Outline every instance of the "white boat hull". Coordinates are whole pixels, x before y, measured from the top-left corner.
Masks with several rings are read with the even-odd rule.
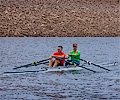
[[[39,66],[34,67],[36,66],[31,66],[33,67],[25,68],[21,68],[13,71],[7,72],[2,72],[5,73],[28,73],[32,72],[30,73],[37,72],[53,72],[57,71],[56,72],[64,71],[77,70],[81,70],[85,68],[83,68],[78,66],[64,67],[61,66],[53,68],[49,68],[46,66],[47,67],[41,66],[43,67]],[[108,64],[101,64],[102,67],[113,66],[117,65],[114,63],[110,63]],[[83,65],[84,67],[90,69],[96,67],[92,65],[85,65],[87,64]],[[99,63],[99,65],[100,65],[100,64]]]
[[[60,66],[62,67],[51,68],[47,68],[45,69],[43,70],[45,71],[49,72],[52,71],[50,72],[55,71],[64,71],[77,70],[81,70],[85,68],[77,67],[64,67]],[[44,69],[43,68],[40,68],[40,70],[43,69],[42,70]],[[88,67],[91,68],[93,67]]]

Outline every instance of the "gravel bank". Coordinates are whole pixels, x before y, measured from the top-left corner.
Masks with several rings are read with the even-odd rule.
[[[99,37],[97,36],[105,37],[103,36],[113,37],[120,36],[120,13],[119,8],[120,10],[119,3],[120,5],[119,0],[0,0],[0,36],[3,37],[22,37],[26,36],[29,37],[35,36],[46,37],[73,37],[90,36],[88,37],[95,36]]]

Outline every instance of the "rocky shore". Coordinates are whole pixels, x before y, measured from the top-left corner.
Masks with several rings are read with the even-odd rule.
[[[93,37],[91,36],[100,37],[98,36],[105,37],[103,36],[111,37],[115,37],[120,36],[120,4],[119,0],[0,0],[0,37],[25,37],[23,36],[30,37],[34,36],[36,37],[40,36],[41,37],[82,37],[80,36],[89,37]]]

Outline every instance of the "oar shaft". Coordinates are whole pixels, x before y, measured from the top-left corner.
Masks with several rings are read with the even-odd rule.
[[[69,55],[80,60],[85,62],[89,64],[91,64],[95,66],[99,67],[108,71],[112,71],[108,69],[96,64],[92,63],[89,61],[87,61],[83,59],[81,59],[72,55]]]
[[[82,66],[78,66],[80,67],[93,72],[96,73],[96,71],[90,69]]]
[[[36,66],[41,64],[46,64],[46,63],[49,63],[49,61],[46,62],[43,62],[43,61],[46,61],[46,60],[43,60],[35,63],[31,63],[31,64],[23,65],[23,66],[16,67],[12,69],[18,69],[18,68],[26,67],[26,68],[31,66]],[[42,62],[43,62],[43,63]]]
[[[46,59],[44,60],[38,61],[38,63],[49,60],[50,59]]]
[[[90,69],[82,66],[78,66],[80,67],[93,72],[96,73],[96,71]],[[62,59],[61,58],[57,58],[59,59],[69,63],[70,65],[70,62]],[[74,62],[74,64],[75,64],[75,63]]]
[[[106,70],[110,71],[112,71],[108,69],[100,66],[93,63],[90,63],[93,65],[101,68]]]
[[[32,72],[38,72],[42,70],[37,70],[39,71],[27,71],[15,72],[4,72],[4,74],[14,73],[18,74],[16,73],[21,73]]]

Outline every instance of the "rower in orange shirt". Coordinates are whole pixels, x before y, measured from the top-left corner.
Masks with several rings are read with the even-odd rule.
[[[50,61],[51,60],[49,64],[49,67],[52,67],[53,65],[53,68],[57,66],[64,66],[64,63],[66,54],[63,52],[62,53],[63,47],[62,46],[58,46],[57,51],[58,52],[54,52],[52,56],[49,57]],[[52,60],[52,58],[55,58],[55,60]],[[60,58],[60,59],[59,60],[59,58]]]

